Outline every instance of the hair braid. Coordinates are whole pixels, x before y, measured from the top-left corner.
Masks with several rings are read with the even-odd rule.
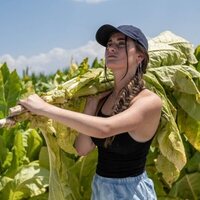
[[[114,104],[112,115],[118,114],[119,113],[127,109],[130,105],[132,99],[144,89],[144,82],[142,78],[142,73],[139,66],[137,71],[135,75],[132,80],[128,83],[128,85],[121,90],[121,93],[119,97],[116,101],[115,106]],[[114,140],[115,136],[110,137],[106,138],[104,145],[106,147],[107,147],[112,144],[113,140]]]

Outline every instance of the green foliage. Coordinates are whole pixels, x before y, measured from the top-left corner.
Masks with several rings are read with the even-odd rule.
[[[20,170],[16,172],[14,177],[12,178],[5,176],[0,179],[0,199],[9,200],[18,200],[25,199],[45,193],[47,191],[49,176],[49,171],[45,169],[40,167],[37,162],[33,162],[26,165],[24,165]]]
[[[8,109],[11,107],[15,106],[18,100],[20,95],[21,95],[22,89],[21,81],[15,69],[11,74],[5,62],[1,67],[0,70],[0,118],[6,117],[8,114]]]
[[[200,199],[200,193],[199,183],[200,177],[200,167],[199,163],[200,159],[200,116],[199,112],[200,98],[200,82],[199,63],[200,61],[199,46],[194,50],[191,44],[186,40],[167,31],[154,38],[149,41],[149,47],[150,62],[147,72],[144,76],[145,82],[145,86],[160,96],[163,102],[163,106],[160,124],[148,155],[147,164],[147,170],[148,174],[154,181],[157,194],[159,199]],[[95,151],[84,157],[79,157],[74,149],[73,145],[77,132],[56,122],[42,117],[29,116],[30,123],[19,122],[15,127],[9,129],[7,128],[0,129],[0,199],[41,199],[77,200],[78,199],[89,200],[91,192],[91,182],[95,169],[97,160],[97,152]],[[16,71],[10,72],[6,64],[2,65],[0,69],[0,118],[4,118],[8,113],[8,109],[16,104],[19,98],[35,92],[39,94],[48,102],[60,107],[78,112],[83,112],[86,100],[86,96],[112,89],[113,85],[113,75],[109,70],[106,77],[104,69],[104,60],[99,61],[95,59],[90,68],[87,57],[79,64],[72,64],[67,71],[62,72],[60,71],[53,75],[46,76],[42,74],[38,75],[33,74],[29,75],[28,68],[25,72],[21,80],[16,73]]]
[[[198,61],[198,62],[195,66],[198,71],[200,72],[200,45],[198,45],[195,50],[195,53],[194,53]]]

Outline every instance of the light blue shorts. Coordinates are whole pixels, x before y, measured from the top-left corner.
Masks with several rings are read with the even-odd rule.
[[[92,186],[92,195],[91,200],[156,200],[156,194],[154,189],[154,185],[151,179],[147,177],[147,175],[145,171],[144,173],[140,175],[135,177],[121,178],[107,178],[100,176],[96,174],[95,175],[93,179]]]

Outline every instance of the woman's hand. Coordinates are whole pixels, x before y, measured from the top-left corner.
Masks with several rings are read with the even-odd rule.
[[[87,102],[84,112],[85,114],[94,115],[95,115],[97,109],[98,103],[99,105],[100,100],[107,96],[110,92],[111,94],[111,91],[105,91],[107,92],[100,93],[100,94],[87,97]]]
[[[107,92],[103,92],[93,96],[89,96],[87,99],[87,102],[93,102],[98,104],[100,100],[107,96],[107,95],[111,93],[111,91],[105,91]]]
[[[26,109],[35,114],[40,115],[42,114],[42,110],[43,110],[50,105],[47,103],[41,98],[36,94],[32,94],[34,95],[30,95],[28,98],[20,100],[19,103],[21,105],[25,107]]]

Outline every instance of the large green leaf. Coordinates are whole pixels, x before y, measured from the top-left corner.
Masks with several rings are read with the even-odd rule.
[[[0,192],[0,199],[9,200],[17,200],[26,199],[30,197],[36,196],[46,192],[47,190],[49,178],[49,171],[43,168],[40,168],[38,162],[33,162],[28,165],[24,166],[23,167],[19,172],[14,175],[13,179],[8,179],[7,177],[3,177],[0,181],[0,183],[4,185],[3,189]]]
[[[76,199],[85,200],[90,200],[91,194],[91,187],[92,179],[94,175],[96,167],[97,161],[97,150],[93,151],[88,155],[83,157],[80,157],[76,163],[71,167],[69,169],[69,182],[71,189],[72,187],[73,192],[76,197]]]
[[[12,73],[10,73],[6,64],[5,64],[1,66],[0,71],[0,119],[3,115],[4,117],[8,115],[8,109],[11,107],[15,106],[18,100],[21,93],[22,89],[21,81],[15,69]]]
[[[0,118],[2,118],[6,116],[7,112],[7,104],[5,100],[5,93],[4,84],[4,80],[2,72],[0,70]]]
[[[174,47],[180,51],[180,52],[184,53],[186,57],[188,62],[192,64],[195,64],[197,61],[195,56],[194,55],[194,50],[193,46],[190,42],[185,39],[181,37],[176,35],[173,33],[169,31],[164,31],[157,36],[152,39],[154,42],[161,43],[165,43],[170,45]]]
[[[180,174],[180,170],[176,168],[174,164],[173,163],[169,161],[170,160],[162,155],[159,155],[157,159],[156,166],[157,170],[164,173],[162,173],[164,179],[170,187],[176,180],[177,180]]]
[[[200,172],[200,152],[198,151],[196,151],[193,155],[191,159],[190,159],[185,167],[188,173]]]
[[[2,173],[7,170],[11,163],[12,159],[12,154],[6,146],[6,145],[2,136],[0,134],[0,174],[4,174]]]
[[[149,56],[150,58],[149,65],[147,66],[152,67],[156,67],[156,68],[161,66],[180,65],[186,63],[187,59],[183,53],[177,49],[170,45],[163,43],[157,43],[151,40],[149,42]]]
[[[10,75],[8,80],[5,83],[5,96],[8,106],[8,108],[15,106],[21,93],[22,88],[20,79],[15,69]]]
[[[176,111],[175,109],[168,99],[163,88],[159,83],[155,76],[149,72],[144,77],[146,82],[145,84],[149,89],[153,91],[161,97],[163,104],[160,123],[158,129],[157,128],[156,138],[159,146],[159,150],[161,154],[158,158],[156,163],[158,171],[162,173],[164,178],[166,182],[170,185],[176,180],[178,179],[181,170],[184,166],[186,163],[186,157],[183,144],[175,120],[174,116],[176,116]],[[173,176],[168,177],[168,171],[163,163],[163,161],[164,157],[168,165],[171,174],[173,174]]]
[[[173,77],[174,86],[174,90],[176,90],[184,93],[191,94],[200,94],[200,92],[192,78],[193,78],[190,73],[184,70],[181,69],[176,71]],[[200,77],[199,75],[199,79],[200,81]]]
[[[23,147],[24,146],[26,150],[26,155],[29,159],[29,161],[31,161],[38,160],[38,156],[41,148],[43,144],[43,142],[42,138],[35,129],[29,129],[27,130],[23,133],[24,143]]]
[[[173,94],[181,108],[193,118],[198,121],[200,121],[200,94],[194,95],[183,93],[176,91],[174,91]]]
[[[40,149],[39,158],[39,162],[40,166],[49,170],[50,169],[50,165],[49,160],[48,150],[46,146],[44,146]]]
[[[23,132],[21,130],[17,130],[16,133],[12,150],[13,154],[13,158],[10,166],[6,172],[5,175],[12,178],[14,177],[18,169],[25,164],[28,164],[28,160],[26,156],[26,151],[23,137]]]
[[[185,199],[196,200],[200,199],[200,186],[199,188],[200,182],[200,174],[199,172],[195,172],[197,173],[188,174],[184,176],[176,183],[175,184],[169,194],[171,196],[184,198]]]
[[[87,88],[90,86],[92,87],[92,83],[96,82],[101,85],[102,80],[102,76],[104,75],[104,70],[101,68],[95,68],[97,69],[92,69],[88,70],[85,74],[78,75],[78,76],[73,78],[58,86],[54,89],[42,94],[42,96],[46,102],[48,102],[56,104],[62,104],[68,100],[74,97],[80,97],[79,91],[86,86]],[[83,90],[86,92],[81,96],[86,96],[96,94],[100,92],[108,90],[113,87],[113,83],[109,84],[102,83],[104,87],[93,87],[90,91],[90,88],[86,90]],[[112,80],[108,79],[108,81],[112,82],[113,78],[112,76],[109,77],[112,77]],[[98,89],[99,88],[102,90],[98,91]],[[104,81],[106,79],[104,76]],[[83,92],[80,93],[83,94]]]
[[[195,55],[198,61],[200,61],[200,45],[198,45],[195,49],[194,55]]]
[[[182,91],[189,94],[195,94],[199,93],[198,87],[200,86],[195,84],[199,82],[195,80],[200,80],[200,73],[197,71],[196,71],[194,67],[183,65],[172,65],[170,66],[164,66],[154,69],[155,68],[150,68],[148,71],[154,74],[161,84],[161,85],[165,87],[166,91],[175,90],[182,92]]]
[[[200,151],[200,121],[198,121],[191,117],[185,112],[181,109],[179,109],[178,112],[177,118],[177,122],[180,132],[184,134],[189,142],[191,143],[193,147]]]
[[[72,159],[67,157],[67,153],[62,150],[59,146],[57,142],[57,138],[55,137],[56,133],[56,131],[52,125],[52,121],[51,120],[43,119],[43,121],[39,118],[33,118],[33,122],[38,125],[39,125],[45,139],[48,149],[49,163],[50,167],[49,184],[49,200],[59,199],[60,200],[76,200],[74,197],[72,190],[69,186],[68,170],[68,166],[73,164],[74,163]]]
[[[198,71],[200,72],[200,45],[198,45],[195,50],[195,55],[198,61],[198,62],[195,66]]]
[[[3,80],[4,84],[5,84],[5,83],[8,79],[10,75],[10,72],[8,67],[6,63],[4,63],[1,67],[0,65],[0,70],[4,78]]]
[[[169,112],[170,114],[169,109],[167,112],[163,111],[163,115],[162,116],[160,126],[159,124],[157,139],[159,144],[159,148],[162,155],[167,158],[170,162],[174,164],[176,168],[180,171],[184,166],[186,163],[186,157],[184,148],[183,144],[179,131],[172,115],[168,115]]]

